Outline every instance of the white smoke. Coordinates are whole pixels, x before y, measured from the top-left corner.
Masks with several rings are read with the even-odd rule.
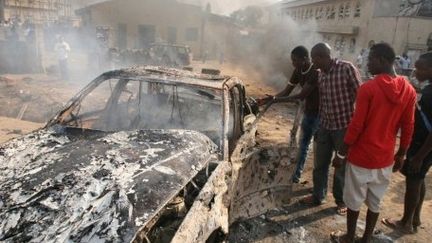
[[[239,9],[243,8],[247,6],[254,5],[265,6],[279,2],[281,1],[279,0],[177,0],[178,2],[182,2],[201,6],[205,7],[208,2],[211,6],[212,10],[212,12],[217,14],[228,15],[233,12]]]

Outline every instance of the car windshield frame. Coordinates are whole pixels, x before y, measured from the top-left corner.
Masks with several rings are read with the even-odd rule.
[[[224,159],[229,159],[228,139],[229,135],[230,109],[229,101],[230,103],[230,89],[225,80],[222,85],[212,85],[199,79],[187,77],[181,77],[183,78],[169,76],[163,77],[159,76],[131,75],[126,75],[119,73],[115,75],[115,71],[111,71],[110,74],[105,73],[93,80],[68,102],[64,109],[57,113],[57,115],[49,121],[45,127],[53,126],[54,125],[69,126],[64,123],[66,117],[70,115],[70,112],[74,110],[87,96],[101,84],[109,79],[128,80],[128,82],[133,81],[157,83],[168,85],[172,85],[185,87],[193,89],[206,89],[220,92],[220,96],[221,108],[220,112],[221,116],[221,125],[218,145],[219,149],[222,154]],[[93,131],[98,129],[89,129]],[[203,133],[198,130],[193,130],[196,131]]]

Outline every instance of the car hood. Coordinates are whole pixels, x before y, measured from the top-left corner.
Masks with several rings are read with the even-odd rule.
[[[132,240],[137,232],[142,228],[201,170],[212,160],[216,158],[215,154],[216,146],[203,134],[191,131],[177,130],[150,130],[112,133],[57,127],[44,129],[10,141],[0,146],[0,241],[23,242],[127,242]]]

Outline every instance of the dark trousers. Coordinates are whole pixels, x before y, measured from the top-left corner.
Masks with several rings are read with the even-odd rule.
[[[316,199],[321,202],[326,198],[328,183],[328,176],[333,156],[334,156],[335,152],[339,150],[343,144],[346,129],[338,130],[330,130],[320,127],[316,135],[315,142],[315,153],[313,175],[313,194]],[[333,187],[333,194],[336,204],[343,204],[343,192],[345,172],[345,165],[340,168],[335,169]]]

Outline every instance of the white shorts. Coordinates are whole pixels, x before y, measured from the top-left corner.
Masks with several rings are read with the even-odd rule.
[[[380,203],[389,185],[393,165],[382,169],[368,169],[356,166],[348,162],[346,165],[344,192],[343,198],[345,203],[348,208],[354,211],[359,211],[363,203],[365,202],[369,210],[375,213],[380,213]]]

